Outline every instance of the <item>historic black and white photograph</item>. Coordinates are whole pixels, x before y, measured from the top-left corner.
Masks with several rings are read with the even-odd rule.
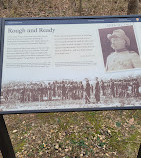
[[[71,108],[86,108],[101,107],[105,106],[107,107],[114,106],[118,107],[131,106],[140,106],[141,100],[141,76],[135,78],[134,77],[119,79],[102,79],[97,77],[92,81],[87,78],[81,81],[69,80],[56,81],[52,81],[44,82],[46,81],[38,82],[13,82],[5,84],[2,89],[1,110],[4,106],[10,109],[16,108],[17,109],[19,108],[23,110],[25,109],[44,109]]]
[[[100,39],[101,37],[101,43],[103,54],[104,61],[106,69],[107,72],[114,71],[124,70],[128,69],[141,68],[141,59],[140,54],[138,49],[136,40],[134,32],[133,26],[123,26],[121,27],[108,28],[104,29],[99,29]]]

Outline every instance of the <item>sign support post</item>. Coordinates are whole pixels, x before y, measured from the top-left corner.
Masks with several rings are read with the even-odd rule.
[[[137,158],[141,158],[141,145],[140,143],[140,148],[139,149]]]
[[[6,125],[4,120],[3,115],[0,115],[0,148],[3,158],[16,158],[15,155],[13,147],[10,139]]]

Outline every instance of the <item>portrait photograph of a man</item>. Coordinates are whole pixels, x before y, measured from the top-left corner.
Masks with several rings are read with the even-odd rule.
[[[100,37],[102,50],[105,67],[106,72],[118,71],[123,70],[138,68],[141,68],[141,60],[139,51],[136,40],[134,30],[132,25],[128,26],[124,26],[111,28],[102,29],[99,29],[99,33]]]

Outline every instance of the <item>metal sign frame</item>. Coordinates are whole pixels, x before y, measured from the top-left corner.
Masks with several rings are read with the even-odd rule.
[[[87,20],[92,21],[95,23],[103,23],[104,20],[109,20],[111,24],[112,23],[116,23],[114,22],[118,19],[120,19],[119,23],[124,22],[122,23],[126,22],[126,20],[131,18],[139,19],[139,23],[140,21],[141,15],[127,15],[125,16],[98,16],[92,17],[94,16],[84,17],[65,17],[43,18],[3,18],[2,21],[2,29],[1,48],[1,65],[0,72],[1,76],[0,79],[0,83],[2,84],[3,59],[4,43],[5,37],[4,39],[5,29],[5,24],[9,22],[15,22],[14,26],[15,25],[17,21],[18,22],[22,21],[25,22],[25,25],[28,25],[28,22],[31,21],[43,22],[45,21],[50,22],[50,21],[55,25],[62,22],[63,20],[63,24],[72,24],[73,20],[77,22],[77,24],[85,24],[86,19]],[[106,107],[98,107],[96,106],[92,107],[86,106],[83,108],[64,108],[54,109],[56,108],[51,109],[27,110],[16,110],[0,111],[0,114],[9,114],[28,113],[33,113],[52,112],[65,112],[82,111],[88,111],[107,110],[126,110],[141,109],[141,106],[129,106],[121,107],[123,106],[118,107],[114,106]],[[2,85],[0,85],[0,91],[2,86]]]

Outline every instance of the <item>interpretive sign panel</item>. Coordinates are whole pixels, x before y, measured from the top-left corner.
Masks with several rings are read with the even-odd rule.
[[[2,63],[1,100],[0,113],[14,113],[37,112],[66,111],[102,110],[113,109],[137,109],[141,108],[141,24],[141,20],[140,16],[115,16],[111,17],[87,17],[57,18],[9,19],[3,19],[3,36]]]

